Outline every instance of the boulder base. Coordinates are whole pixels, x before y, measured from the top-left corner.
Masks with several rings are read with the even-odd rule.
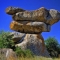
[[[50,57],[50,56],[45,46],[43,37],[41,35],[37,34],[26,34],[26,35],[22,41],[21,43],[16,44],[16,46],[18,46],[22,48],[23,50],[28,49],[30,49],[34,54],[35,55],[39,56]]]

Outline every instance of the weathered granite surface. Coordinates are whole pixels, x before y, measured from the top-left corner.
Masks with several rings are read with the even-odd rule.
[[[11,49],[7,48],[2,48],[4,49],[0,49],[0,60],[17,60],[17,56],[15,52]]]
[[[26,11],[21,8],[15,7],[7,7],[6,9],[6,13],[10,15],[12,15],[18,12],[19,12]]]
[[[15,43],[15,47],[16,46],[22,47],[20,48],[24,50],[26,49],[30,49],[35,55],[39,56],[43,56],[50,57],[49,53],[48,53],[44,43],[44,40],[42,36],[41,35],[42,32],[49,32],[51,30],[51,26],[56,23],[60,20],[60,12],[54,9],[51,9],[49,10],[43,7],[40,8],[36,10],[29,11],[19,8],[13,7],[9,7],[6,9],[6,13],[12,16],[13,21],[10,23],[10,27],[11,29],[16,31],[21,33],[16,34],[18,33],[15,32],[10,34],[13,35],[13,38],[12,38]],[[24,33],[26,34],[21,34]]]
[[[12,32],[8,35],[12,36],[12,40],[15,42],[19,42],[26,34],[24,33]]]
[[[8,7],[6,10],[7,15],[8,14],[12,14],[13,16],[13,20],[17,20],[20,21],[18,20],[23,21],[27,21],[25,20],[30,21],[37,21],[44,22],[51,25],[59,21],[60,17],[60,12],[54,9],[51,9],[49,10],[43,7],[40,8],[36,10],[32,11],[28,11],[20,8],[12,7]]]
[[[50,57],[50,56],[45,46],[43,37],[41,35],[37,34],[26,34],[22,41],[23,42],[21,42],[15,45],[21,47],[23,50],[28,49],[30,49],[35,55],[39,56],[43,56],[47,57],[45,56],[49,57]]]
[[[49,32],[51,27],[51,26],[46,24],[43,22],[27,22],[29,23],[19,22],[13,21],[12,23],[11,21],[10,27],[11,29],[17,31],[17,32],[28,33],[34,34],[38,34],[42,32]]]

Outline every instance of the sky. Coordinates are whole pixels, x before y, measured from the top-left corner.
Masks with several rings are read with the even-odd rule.
[[[60,0],[0,0],[0,30],[8,31],[12,31],[9,26],[12,20],[12,17],[10,15],[6,14],[5,10],[6,10],[7,7],[11,6],[18,7],[22,8],[26,10],[33,10],[41,8],[39,7],[44,7],[49,10],[50,9],[55,9],[59,11],[60,11]],[[60,21],[51,26],[51,31],[49,32],[43,32],[42,35],[44,38],[45,41],[48,37],[55,37],[58,41],[60,44],[60,34],[59,36],[60,32]]]

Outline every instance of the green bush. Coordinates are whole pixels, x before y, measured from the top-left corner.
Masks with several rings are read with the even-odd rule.
[[[49,38],[45,40],[45,44],[48,51],[52,57],[58,57],[60,51],[60,47],[58,42],[57,39],[56,39],[53,37],[49,37]]]
[[[16,47],[15,51],[17,55],[17,56],[22,57],[34,57],[33,53],[28,49],[26,50],[22,50],[20,47]]]
[[[10,48],[14,50],[18,56],[29,57],[33,57],[33,54],[29,49],[25,50],[20,49],[22,48],[16,47],[15,46],[15,45],[12,39],[12,36],[8,35],[11,33],[9,32],[0,31],[0,48]]]
[[[0,31],[0,48],[12,48],[14,45],[14,43],[12,39],[12,36],[9,36],[10,32],[8,32]]]

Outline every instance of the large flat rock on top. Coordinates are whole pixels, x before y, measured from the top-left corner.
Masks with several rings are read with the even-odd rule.
[[[60,12],[56,11],[58,10],[52,9],[48,10],[44,8],[40,8],[40,9],[32,11],[28,12],[30,11],[18,12],[15,14],[14,14],[12,18],[14,19],[12,20],[19,21],[34,21],[43,22],[51,25],[59,21],[60,19]]]
[[[6,9],[6,13],[12,15],[13,17],[12,16],[13,20],[18,21],[28,21],[26,20],[30,21],[34,21],[43,22],[51,25],[54,24],[60,20],[60,12],[54,9],[51,9],[49,10],[43,7],[40,8],[36,10],[28,11],[20,8],[14,7],[9,7]]]
[[[13,15],[13,20],[16,20],[14,21],[18,20],[23,21],[28,21],[26,20],[31,21],[35,21],[46,22],[46,18],[48,14],[48,10],[43,7],[37,10],[31,11],[18,12],[17,13]]]

